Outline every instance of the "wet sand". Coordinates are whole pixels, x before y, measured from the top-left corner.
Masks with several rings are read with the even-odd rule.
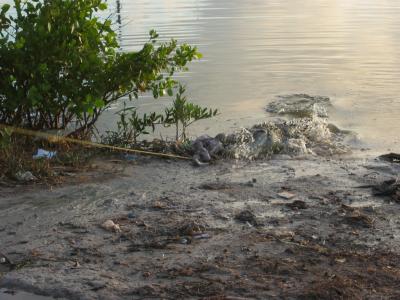
[[[83,183],[45,189],[41,187],[4,188],[0,196],[0,232],[1,250],[14,265],[2,264],[0,285],[8,289],[22,290],[38,294],[69,299],[267,299],[271,298],[296,299],[378,299],[399,297],[400,257],[398,253],[400,228],[400,205],[385,198],[373,196],[370,189],[360,187],[398,176],[399,165],[359,157],[325,158],[311,156],[300,158],[282,156],[269,160],[251,162],[221,161],[204,168],[195,168],[187,162],[163,161],[151,159],[141,159],[134,163],[103,162],[102,168],[118,168],[119,172]],[[100,226],[109,219],[120,226],[120,231],[107,231]]]
[[[23,292],[4,289],[0,289],[0,300],[50,300],[55,298],[49,297],[41,296],[30,293]]]

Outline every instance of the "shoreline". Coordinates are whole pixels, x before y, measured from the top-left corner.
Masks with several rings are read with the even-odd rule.
[[[400,206],[386,198],[373,196],[370,189],[357,187],[377,183],[397,176],[400,166],[367,158],[342,157],[330,158],[311,156],[292,158],[281,156],[275,159],[246,162],[242,161],[222,160],[203,168],[195,168],[186,162],[141,158],[133,163],[103,162],[102,168],[114,170],[100,180],[96,176],[87,182],[57,187],[49,190],[31,188],[25,193],[6,193],[0,196],[0,237],[3,253],[19,267],[15,270],[2,270],[1,287],[68,299],[135,299],[152,298],[175,299],[246,299],[285,298],[360,298],[399,297],[397,283],[400,276],[400,257],[396,252],[400,243]],[[108,219],[118,225],[119,230],[101,228]]]

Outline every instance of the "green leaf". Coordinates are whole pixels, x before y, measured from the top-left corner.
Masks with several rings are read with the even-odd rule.
[[[9,4],[6,4],[2,5],[1,9],[1,13],[4,14],[10,9],[10,5]]]
[[[94,103],[95,107],[99,109],[99,108],[103,108],[105,105],[105,103],[103,99],[96,99]]]
[[[103,2],[99,4],[99,9],[102,10],[102,11],[107,9],[107,4]]]

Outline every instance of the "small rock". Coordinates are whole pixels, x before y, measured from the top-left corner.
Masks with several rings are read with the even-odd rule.
[[[160,201],[155,201],[153,204],[153,208],[156,209],[163,209],[167,208],[167,205],[164,203]]]
[[[254,183],[250,181],[246,183],[245,182],[244,186],[249,187],[254,187]]]
[[[239,221],[244,223],[248,223],[254,226],[257,226],[258,224],[256,217],[252,212],[248,210],[244,210],[235,216],[235,219]]]
[[[189,243],[188,239],[184,238],[181,238],[179,241],[180,244],[184,244],[185,245]]]
[[[285,191],[284,192],[278,193],[278,196],[287,200],[293,199],[296,195],[292,193]]]
[[[5,264],[7,261],[5,257],[0,257],[0,262],[1,264]]]
[[[306,203],[303,201],[297,200],[291,203],[288,203],[286,206],[292,209],[307,209],[308,207]]]
[[[105,202],[104,200],[100,206],[109,207],[119,207],[120,205],[119,200],[115,198],[111,198],[113,199],[106,199]]]
[[[104,229],[108,231],[117,232],[121,232],[120,226],[117,224],[115,224],[112,220],[108,220],[106,221],[100,226]]]
[[[16,173],[15,176],[16,179],[21,182],[28,182],[37,180],[37,179],[30,171],[22,172],[24,171],[20,171]]]
[[[369,228],[373,227],[374,223],[374,219],[373,219],[368,216],[361,213],[360,211],[356,210],[349,215],[345,216],[345,222],[350,225],[355,226],[367,228]]]

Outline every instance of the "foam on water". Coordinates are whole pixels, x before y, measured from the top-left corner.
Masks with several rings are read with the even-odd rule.
[[[284,115],[289,116],[293,119],[287,120],[278,120],[265,122],[254,126],[250,128],[242,128],[234,133],[227,136],[223,141],[225,154],[226,156],[238,159],[256,159],[268,157],[274,154],[305,155],[307,154],[322,155],[342,154],[348,152],[349,148],[342,143],[351,132],[341,130],[335,125],[328,123],[328,115],[327,108],[330,104],[330,98],[321,96],[312,96],[304,94],[292,94],[294,95],[277,96],[275,101],[270,104],[266,109],[270,112],[279,115]]]
[[[268,157],[275,154],[303,155],[308,154],[323,155],[342,154],[348,152],[349,148],[340,143],[341,137],[330,130],[327,121],[318,117],[302,118],[290,120],[285,120],[271,121],[256,125],[251,128],[243,128],[227,136],[224,142],[225,155],[237,159],[256,159]]]
[[[276,99],[267,106],[266,110],[271,113],[291,115],[295,117],[311,117],[315,115],[319,117],[326,118],[328,117],[328,106],[330,106],[330,100],[328,97],[318,96],[312,96],[305,94],[293,94],[291,95],[277,96]]]

